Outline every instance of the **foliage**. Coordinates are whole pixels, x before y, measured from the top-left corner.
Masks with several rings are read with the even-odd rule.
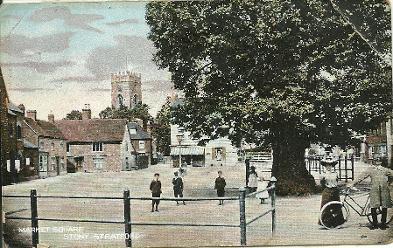
[[[101,119],[126,119],[130,121],[132,121],[136,119],[141,119],[143,122],[144,126],[146,126],[147,122],[152,120],[153,119],[151,115],[150,115],[148,111],[149,109],[148,105],[144,104],[139,104],[132,108],[126,108],[124,107],[119,109],[115,109],[108,107],[100,112],[99,115]]]
[[[330,1],[304,0],[284,0],[280,1],[256,0],[228,0],[224,1],[152,2],[147,5],[146,19],[151,28],[149,36],[156,48],[155,61],[162,68],[168,68],[176,88],[185,93],[185,103],[177,109],[175,122],[182,125],[196,137],[206,135],[212,138],[227,136],[237,145],[243,140],[258,144],[264,143],[271,144],[274,152],[273,174],[279,175],[281,181],[288,179],[302,181],[297,187],[290,182],[282,182],[296,192],[307,193],[310,189],[306,184],[313,184],[302,162],[302,152],[312,142],[321,142],[344,146],[356,132],[364,132],[382,122],[391,108],[391,68],[335,9]],[[386,26],[390,19],[386,8],[375,8],[376,14],[369,18],[382,17]],[[389,34],[379,44],[388,44]],[[390,27],[382,27],[386,31]]]
[[[154,125],[152,131],[152,135],[154,138],[156,142],[157,151],[167,156],[170,155],[170,149],[171,135],[170,137],[171,128],[170,130],[171,114],[170,104],[168,101],[167,103],[163,105],[161,109],[157,114]]]
[[[66,120],[82,120],[82,113],[78,110],[72,110],[71,112],[67,114],[65,118],[62,119]]]

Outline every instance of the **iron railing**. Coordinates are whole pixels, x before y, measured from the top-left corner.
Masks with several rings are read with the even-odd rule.
[[[275,232],[276,226],[275,187],[274,182],[273,185],[263,190],[246,195],[246,188],[239,188],[239,196],[233,197],[211,197],[189,198],[180,198],[142,197],[132,197],[129,190],[124,190],[123,197],[89,196],[61,196],[37,195],[37,190],[31,189],[30,196],[22,195],[2,195],[6,198],[30,198],[31,212],[31,217],[6,216],[6,219],[11,220],[30,220],[32,229],[32,247],[36,247],[39,243],[39,221],[71,222],[88,223],[117,224],[124,224],[125,242],[126,247],[132,247],[132,226],[181,226],[204,227],[217,227],[240,228],[240,245],[247,245],[246,234],[247,226],[266,215],[272,212],[272,217],[271,221],[272,225],[271,231],[273,236]],[[230,201],[239,200],[239,224],[223,224],[201,223],[167,223],[145,222],[133,222],[131,216],[131,201],[137,201],[143,201],[159,200],[164,201],[212,201],[225,200]],[[123,200],[124,217],[123,220],[105,220],[83,219],[46,218],[38,216],[38,209],[37,202],[38,198],[65,199],[85,199],[108,200]],[[245,209],[246,205],[246,198],[266,191],[268,191],[271,199],[271,209],[261,214],[247,222],[246,219]]]

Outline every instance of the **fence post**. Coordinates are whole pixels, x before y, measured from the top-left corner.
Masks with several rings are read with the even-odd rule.
[[[354,156],[352,153],[351,160],[351,164],[352,168],[351,175],[351,179],[354,180]]]
[[[240,241],[241,245],[246,245],[246,224],[245,207],[245,203],[246,189],[243,187],[242,186],[239,190],[239,198],[240,216]]]
[[[344,163],[345,169],[345,182],[348,182],[348,167],[347,156],[345,156],[344,159],[345,159]]]
[[[30,193],[31,207],[31,218],[32,236],[32,247],[37,247],[37,246],[39,242],[38,220],[37,198],[37,193],[35,189],[32,189]]]
[[[273,188],[271,192],[271,199],[272,217],[272,235],[276,234],[275,233],[276,227],[276,202],[275,204],[276,196],[276,185],[277,179],[274,177],[270,178],[271,186],[273,186]]]
[[[126,247],[132,247],[131,227],[131,215],[130,196],[130,192],[127,188],[127,190],[124,190],[123,195],[124,211],[124,215],[125,233],[125,239]]]

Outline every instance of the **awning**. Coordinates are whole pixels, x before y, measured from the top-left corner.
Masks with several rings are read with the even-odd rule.
[[[186,146],[184,147],[171,147],[171,151],[170,155],[172,156],[185,155],[204,155],[204,147],[196,146]]]
[[[37,149],[38,149],[38,146],[37,146],[26,140],[23,140],[23,142],[24,148]]]

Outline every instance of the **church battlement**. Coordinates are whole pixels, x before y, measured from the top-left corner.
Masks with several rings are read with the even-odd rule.
[[[112,73],[111,76],[111,80],[112,82],[125,81],[140,81],[141,79],[141,73],[134,72],[130,71],[126,70],[128,71],[120,71],[116,73]]]

